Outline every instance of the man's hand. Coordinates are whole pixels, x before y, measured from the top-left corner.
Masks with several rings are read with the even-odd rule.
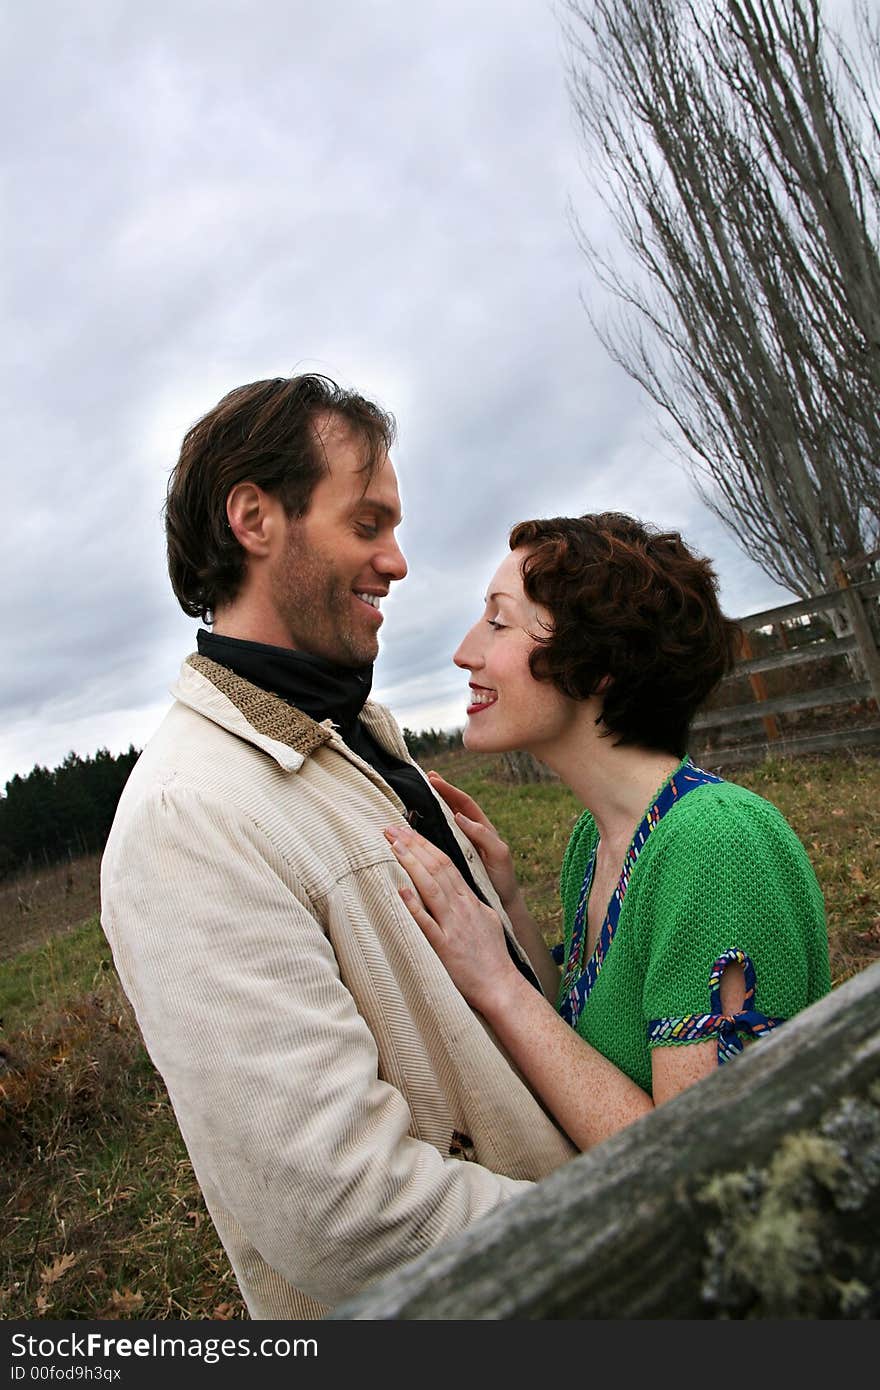
[[[498,915],[474,895],[450,859],[422,836],[408,828],[394,826],[383,831],[398,861],[408,874],[416,890],[407,887],[399,890],[405,905],[443,963],[458,989],[473,1007],[485,1013],[495,1005],[506,984],[519,977],[505,944],[503,929]]]
[[[509,847],[501,838],[496,829],[477,802],[463,791],[449,783],[433,770],[426,774],[433,788],[453,813],[457,824],[474,846],[505,909],[509,910],[519,897],[520,891]]]

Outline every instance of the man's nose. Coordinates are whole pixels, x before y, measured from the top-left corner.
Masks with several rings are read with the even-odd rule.
[[[407,563],[402,551],[396,540],[393,536],[373,562],[377,572],[387,576],[392,580],[399,580],[404,578],[408,571]]]

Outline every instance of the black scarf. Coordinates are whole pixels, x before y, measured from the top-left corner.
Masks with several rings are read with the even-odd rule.
[[[408,823],[449,856],[475,894],[485,903],[486,899],[473,878],[465,858],[439,806],[437,798],[418,769],[383,748],[358,718],[371,691],[373,665],[348,669],[303,652],[219,635],[200,628],[197,635],[199,653],[236,673],[253,684],[291,704],[317,722],[331,718],[347,745],[389,784],[406,807]],[[508,948],[516,964],[537,988],[537,983],[528,967],[524,966],[508,943]]]

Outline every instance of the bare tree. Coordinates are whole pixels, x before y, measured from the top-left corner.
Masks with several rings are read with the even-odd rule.
[[[877,232],[880,221],[880,141],[865,74],[880,52],[877,29],[864,9],[860,66],[823,24],[818,0],[563,0],[572,98],[596,182],[630,253],[625,270],[607,259],[578,225],[581,244],[599,278],[617,299],[621,311],[611,323],[590,314],[607,348],[678,427],[669,434],[690,465],[703,498],[766,573],[803,598],[836,585],[840,561],[874,551],[880,543],[880,285]]]

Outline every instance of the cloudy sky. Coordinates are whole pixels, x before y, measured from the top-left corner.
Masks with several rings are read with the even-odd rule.
[[[581,303],[593,290],[566,214],[569,201],[588,227],[603,229],[584,175],[565,90],[563,40],[551,5],[541,0],[248,0],[94,0],[72,5],[6,6],[2,55],[3,488],[6,520],[1,595],[7,656],[0,735],[0,782],[66,756],[143,744],[169,703],[168,689],[197,629],[176,607],[165,572],[161,512],[166,480],[186,428],[235,384],[315,369],[380,400],[400,421],[397,465],[406,516],[401,536],[411,573],[388,603],[374,691],[411,728],[462,724],[466,681],[449,663],[517,519],[613,507],[677,529],[718,564],[723,602],[731,614],[753,611],[785,598],[720,528],[662,444],[646,401],[596,341]]]

